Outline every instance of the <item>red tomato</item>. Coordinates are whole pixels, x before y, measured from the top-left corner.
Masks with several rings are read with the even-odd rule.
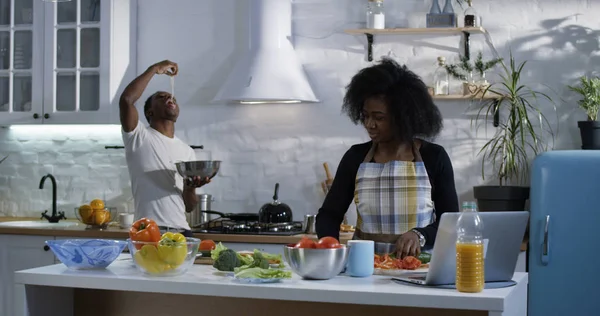
[[[317,248],[328,249],[337,248],[341,248],[341,246],[338,240],[332,237],[324,237],[320,239],[317,244]]]
[[[316,248],[316,243],[312,240],[308,239],[307,237],[303,237],[295,246],[295,248]]]
[[[216,248],[216,245],[214,241],[212,240],[202,240],[199,246],[199,250],[202,251],[207,251],[212,250]]]

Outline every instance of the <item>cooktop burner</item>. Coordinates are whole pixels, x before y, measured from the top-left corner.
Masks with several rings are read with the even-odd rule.
[[[285,236],[295,235],[303,233],[302,222],[295,222],[271,224],[260,223],[251,221],[242,221],[218,220],[217,221],[213,221],[206,224],[202,227],[193,228],[192,232],[204,233],[227,234],[241,234],[264,235],[287,235]]]

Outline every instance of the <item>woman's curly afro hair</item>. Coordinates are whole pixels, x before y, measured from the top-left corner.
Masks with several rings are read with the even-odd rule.
[[[346,113],[355,124],[363,123],[363,108],[366,100],[373,97],[381,97],[387,104],[392,117],[391,123],[397,139],[402,142],[409,142],[418,137],[431,139],[438,135],[443,127],[443,119],[441,114],[428,91],[427,87],[418,75],[390,59],[384,59],[379,63],[361,70],[353,77],[347,89],[343,102],[342,110]]]

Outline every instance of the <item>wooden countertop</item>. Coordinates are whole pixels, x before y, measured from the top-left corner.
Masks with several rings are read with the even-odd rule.
[[[97,229],[89,229],[84,225],[75,220],[67,220],[67,222],[77,222],[78,225],[69,227],[49,228],[34,228],[12,227],[0,227],[0,234],[29,235],[46,236],[69,237],[100,238],[115,238],[124,239],[128,238],[128,230],[117,227],[109,227],[103,230]],[[300,240],[304,235],[312,239],[317,239],[317,235],[311,235],[301,234],[290,236],[258,235],[222,234],[194,233],[194,237],[201,239],[210,239],[219,242],[246,243],[277,244],[284,244],[295,243]],[[36,218],[29,218],[5,217],[0,219],[0,222],[13,221],[23,221],[40,220]],[[352,238],[352,233],[340,233],[340,242],[345,243]]]
[[[46,236],[69,237],[100,238],[115,238],[124,239],[128,238],[128,230],[117,227],[110,227],[104,230],[94,229],[88,229],[85,225],[78,223],[78,225],[69,227],[59,228],[32,228],[10,227],[0,227],[0,234],[29,235]],[[292,236],[252,235],[221,234],[194,233],[194,237],[201,239],[210,239],[219,242],[246,243],[277,244],[285,244],[294,243],[304,236],[307,236],[312,239],[317,239],[317,235],[312,235],[300,234]],[[18,221],[39,220],[38,218],[0,217],[0,222],[13,221]],[[340,243],[346,244],[352,237],[352,233],[340,233]],[[521,246],[521,251],[526,251],[528,247],[528,237],[526,237]],[[76,220],[66,220],[70,222],[77,222]]]

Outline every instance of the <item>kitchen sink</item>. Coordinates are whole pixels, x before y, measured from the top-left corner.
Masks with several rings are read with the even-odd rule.
[[[76,226],[79,224],[76,222],[68,222],[50,223],[46,221],[10,221],[8,222],[4,222],[0,223],[0,227],[9,228],[13,227],[14,228],[26,228],[55,229],[63,229],[69,227]]]

